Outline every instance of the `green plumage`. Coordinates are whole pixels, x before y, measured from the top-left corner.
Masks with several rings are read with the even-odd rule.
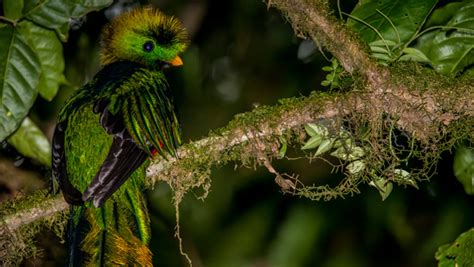
[[[109,26],[106,31],[108,42],[115,43],[124,37],[129,48],[125,47],[116,50],[122,52],[112,56],[108,51],[102,51],[106,58],[104,67],[94,78],[67,101],[60,113],[53,140],[53,176],[58,180],[65,199],[72,205],[68,236],[69,248],[69,266],[151,266],[151,253],[147,246],[150,239],[149,218],[143,193],[148,159],[157,153],[165,157],[169,155],[174,156],[176,149],[180,143],[179,126],[174,110],[167,83],[161,69],[165,64],[180,65],[181,61],[177,55],[185,49],[186,45],[184,30],[174,18],[163,16],[157,9],[141,8],[123,15],[111,23],[118,27]],[[140,29],[126,28],[127,21],[132,21],[142,18],[141,24],[129,24]],[[110,48],[112,44],[106,43],[103,47]],[[152,41],[154,50],[149,50]]]
[[[156,70],[144,68],[139,65],[126,62],[121,62],[108,65],[107,70],[100,72],[97,77],[69,99],[61,110],[59,116],[58,123],[69,120],[77,116],[82,116],[86,113],[93,113],[93,105],[98,101],[104,99],[110,101],[107,108],[112,114],[119,114],[123,119],[126,128],[142,149],[150,153],[148,141],[156,148],[158,153],[165,158],[168,153],[174,156],[176,148],[180,142],[179,126],[168,91],[168,85],[162,72]],[[126,73],[130,77],[116,77],[117,80],[109,81],[111,75],[120,76],[116,73],[112,74],[111,72]],[[99,117],[90,120],[99,127]],[[84,135],[89,135],[87,131],[82,131]],[[97,130],[105,133],[103,128]],[[92,129],[91,133],[96,132]]]

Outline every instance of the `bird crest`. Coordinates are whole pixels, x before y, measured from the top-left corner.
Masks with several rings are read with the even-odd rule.
[[[179,20],[172,16],[167,16],[157,9],[149,6],[134,9],[119,16],[111,21],[104,29],[102,33],[101,48],[101,64],[104,65],[119,61],[130,61],[139,63],[148,66],[161,66],[167,63],[174,65],[181,65],[181,61],[177,55],[185,50],[188,44],[187,33],[181,24]]]

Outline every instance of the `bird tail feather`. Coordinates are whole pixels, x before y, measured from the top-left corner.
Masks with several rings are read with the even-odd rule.
[[[69,266],[73,267],[78,266],[152,266],[152,254],[148,247],[148,243],[150,238],[149,219],[145,200],[141,192],[126,190],[119,196],[110,198],[102,207],[96,208],[88,204],[85,206],[73,207],[69,227],[70,244]]]

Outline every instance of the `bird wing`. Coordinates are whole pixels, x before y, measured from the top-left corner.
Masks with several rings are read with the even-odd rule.
[[[168,154],[176,155],[175,151],[180,142],[179,129],[171,98],[168,94],[168,86],[161,73],[152,72],[146,73],[138,72],[116,89],[117,94],[97,101],[94,107],[94,112],[101,114],[100,121],[106,132],[113,135],[113,141],[108,154],[100,169],[82,196],[83,201],[92,200],[94,206],[99,207],[118,189],[137,168],[141,166],[154,150],[164,157]]]
[[[67,100],[58,117],[58,122],[55,128],[52,141],[52,179],[57,181],[65,199],[70,205],[82,205],[83,203],[81,192],[72,185],[68,177],[67,170],[67,161],[65,153],[65,135],[68,124],[68,116],[75,112],[79,108],[83,105],[86,104],[91,95],[91,88],[93,83],[86,84],[86,85],[73,96]]]
[[[152,153],[153,149],[166,159],[166,155],[176,156],[176,149],[180,143],[180,136],[179,125],[174,110],[167,83],[162,73],[148,70],[122,63],[108,65],[96,75],[93,81],[80,90],[75,96],[69,99],[60,113],[58,123],[53,138],[53,178],[57,178],[63,194],[68,203],[75,205],[80,205],[85,201],[92,200],[95,206],[102,205]],[[108,134],[112,135],[113,141],[106,158],[96,175],[92,180],[83,195],[72,185],[68,179],[64,146],[64,135],[68,122],[67,118],[89,103],[94,103],[94,112],[100,114],[100,123]]]
[[[111,103],[111,111],[119,110],[123,116],[124,125],[136,143],[145,151],[151,155],[150,147],[154,148],[162,157],[167,158],[167,155],[175,156],[177,148],[181,142],[179,124],[175,114],[172,99],[169,92],[168,85],[161,72],[146,72],[136,73],[129,84],[147,84],[134,90],[129,90],[126,95],[124,101],[115,101],[115,103]]]
[[[70,182],[67,176],[66,159],[64,147],[64,138],[65,130],[67,125],[67,121],[63,121],[56,125],[53,137],[52,148],[52,175],[53,179],[57,179],[58,182],[65,199],[69,204],[76,205],[82,205],[83,203],[81,194]]]

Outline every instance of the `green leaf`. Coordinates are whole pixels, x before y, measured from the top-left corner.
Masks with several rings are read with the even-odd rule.
[[[308,266],[310,261],[315,258],[315,253],[314,249],[319,240],[324,236],[326,231],[324,227],[326,226],[324,215],[316,210],[304,205],[293,205],[290,209],[284,219],[281,223],[275,237],[273,237],[268,249],[268,255],[265,260],[266,264],[254,264],[252,266],[261,265],[275,267],[285,267]],[[229,264],[224,262],[220,266],[251,266],[252,264]]]
[[[433,35],[427,35],[420,38],[420,42],[425,42],[432,45],[427,50],[423,50],[423,47],[419,47],[427,56],[436,70],[440,73],[445,74],[455,74],[471,64],[474,64],[474,36],[470,36],[462,33],[453,33],[448,36],[446,32],[440,32],[431,37]]]
[[[40,76],[40,66],[38,58],[34,52],[28,45],[24,37],[15,29],[11,25],[6,25],[0,28],[0,66],[0,142],[15,131],[26,116],[29,110],[33,104],[37,94],[37,87]]]
[[[331,82],[327,80],[323,80],[321,83],[322,86],[328,86],[332,83]]]
[[[286,154],[287,148],[287,142],[285,138],[281,137],[280,138],[281,147],[279,153],[279,158],[283,158]]]
[[[378,177],[374,178],[369,184],[377,189],[383,201],[389,196],[393,188],[393,186],[392,182],[386,181],[385,179]]]
[[[319,146],[315,154],[315,156],[318,156],[323,154],[328,151],[332,148],[335,141],[335,138],[329,138],[324,140],[323,140]]]
[[[330,154],[331,156],[344,160],[348,160],[350,149],[349,147],[345,146],[341,146],[331,153]]]
[[[3,4],[4,16],[10,19],[15,19],[13,20],[19,19],[22,15],[22,11],[24,4],[24,0],[3,0]]]
[[[333,148],[337,148],[338,149],[342,147],[348,152],[352,150],[355,146],[354,142],[349,133],[342,129],[339,134],[339,138],[337,138],[333,145]]]
[[[377,59],[385,61],[392,61],[392,58],[391,58],[385,54],[375,53],[374,53],[371,55]]]
[[[78,18],[90,12],[99,10],[109,5],[114,1],[110,0],[84,0],[80,1],[78,0],[74,1],[52,0],[31,0],[26,2],[24,10],[25,17],[44,27],[55,30],[62,41],[66,41],[68,36],[69,20],[72,18]]]
[[[347,171],[351,174],[356,174],[364,170],[366,166],[365,161],[363,160],[357,160],[352,162],[346,166]]]
[[[18,30],[26,39],[38,56],[41,66],[42,71],[38,86],[38,93],[44,98],[51,101],[57,93],[60,85],[65,79],[63,75],[64,67],[64,60],[62,50],[62,45],[54,31],[46,29],[28,21],[22,21],[18,26]]]
[[[334,69],[330,66],[325,66],[321,68],[323,69],[321,70],[328,72],[332,72],[333,70]]]
[[[386,54],[390,54],[390,50],[389,52],[386,48],[377,46],[370,46],[371,51],[373,52]]]
[[[321,143],[323,139],[323,137],[317,135],[312,137],[304,144],[305,145],[301,148],[302,150],[313,149],[319,146]]]
[[[474,63],[474,19],[474,1],[466,1],[461,4],[451,5],[447,5],[435,11],[434,14],[437,14],[434,23],[431,19],[431,24],[435,24],[446,21],[446,25],[435,25],[438,26],[446,26],[450,29],[438,29],[424,34],[418,39],[417,48],[423,52],[432,63],[433,67],[439,72],[445,74],[455,74],[463,70]]]
[[[474,228],[471,229],[463,233],[457,238],[455,242],[451,244],[447,244],[439,247],[435,255],[436,260],[438,260],[438,266],[441,267],[470,266],[474,266]]]
[[[405,170],[401,169],[395,169],[394,172],[394,176],[393,181],[401,185],[409,185],[414,187],[417,189],[419,189],[416,181],[411,177],[410,173]]]
[[[51,146],[48,140],[42,131],[27,117],[25,119],[15,133],[12,134],[8,139],[8,143],[15,147],[18,152],[27,157],[32,158],[43,164],[47,166],[51,166]]]
[[[426,62],[430,62],[430,61],[423,52],[415,48],[408,47],[403,49],[402,52],[405,53],[404,55],[399,58],[399,61],[407,61]]]
[[[369,43],[369,46],[373,46],[388,47],[386,46],[391,47],[396,46],[397,44],[396,42],[389,40],[381,40],[379,39],[375,41]]]
[[[330,154],[330,155],[345,161],[352,161],[360,158],[364,156],[365,154],[364,150],[360,147],[348,145],[349,146],[342,146],[337,149]]]
[[[453,167],[455,176],[458,180],[464,187],[465,192],[470,195],[474,195],[474,149],[470,148],[466,146],[459,146],[456,150],[454,157],[454,162]]]
[[[304,126],[306,132],[309,136],[313,136],[318,135],[316,131],[315,131],[313,127],[317,126],[315,125],[317,124],[309,123],[305,125]]]
[[[437,26],[442,25],[446,25],[450,19],[454,16],[461,7],[465,5],[465,3],[461,2],[455,2],[453,3],[449,3],[446,5],[433,11],[426,23],[426,27]]]
[[[350,158],[354,159],[358,159],[363,157],[364,155],[365,157],[365,152],[363,148],[361,147],[355,146],[357,147],[353,147],[349,156],[350,156]]]
[[[367,25],[371,25],[381,34],[383,39],[392,41],[403,44],[410,40],[418,31],[434,6],[438,0],[406,0],[402,1],[384,0],[371,0],[359,5],[352,11],[351,15],[363,21],[364,23],[359,22],[354,19],[349,19],[348,24],[358,31],[363,40],[369,43],[373,41],[381,39],[375,31]]]
[[[309,123],[304,126],[306,131],[309,136],[327,136],[328,134],[328,129],[325,127],[317,124],[311,123]]]

